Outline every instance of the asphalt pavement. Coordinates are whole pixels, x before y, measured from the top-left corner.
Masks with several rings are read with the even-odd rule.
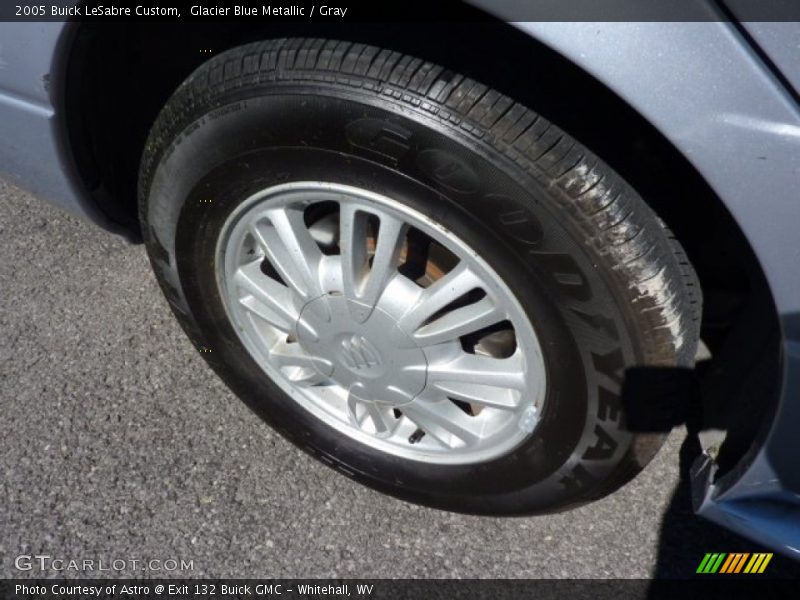
[[[282,577],[335,577],[620,578],[691,576],[705,552],[759,551],[758,547],[692,515],[686,486],[680,484],[678,453],[686,433],[677,429],[651,464],[636,480],[608,498],[574,511],[543,517],[504,519],[464,516],[411,505],[362,487],[309,458],[263,424],[213,374],[178,327],[151,274],[144,249],[68,216],[0,179],[0,577],[42,576],[35,559],[32,570],[18,571],[19,556],[48,555],[57,560],[93,561],[126,566],[101,576]],[[777,556],[768,569],[771,574],[797,576],[799,566]],[[172,559],[192,565],[168,571]],[[162,571],[138,572],[147,564]],[[81,574],[69,569],[59,573],[71,577]]]

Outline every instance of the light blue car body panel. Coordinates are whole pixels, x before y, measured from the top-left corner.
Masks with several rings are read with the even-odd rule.
[[[81,213],[81,203],[66,179],[66,172],[59,158],[58,138],[55,134],[56,118],[49,91],[49,74],[53,71],[54,51],[64,27],[62,23],[27,23],[23,24],[1,23],[0,29],[0,164],[4,175],[72,211]]]
[[[3,21],[0,25],[0,172],[5,177],[66,211],[110,229],[115,227],[89,202],[75,173],[74,165],[66,145],[63,122],[56,113],[58,99],[54,94],[58,86],[54,78],[61,70],[61,62],[65,59],[67,26],[59,22],[12,23]]]
[[[556,50],[600,80],[649,120],[699,171],[729,209],[750,242],[767,277],[783,325],[784,351],[784,377],[781,400],[773,427],[759,452],[737,472],[737,482],[713,482],[713,467],[708,460],[694,480],[696,510],[703,516],[800,559],[800,490],[796,476],[800,447],[797,436],[800,421],[800,385],[800,342],[796,316],[800,313],[800,107],[730,22],[656,23],[517,23],[518,27]],[[797,42],[800,24],[779,23],[787,43]],[[800,62],[788,63],[783,53],[773,60],[795,70],[786,76],[792,81],[800,76]],[[767,24],[752,24],[762,37],[768,35]],[[691,198],[678,198],[674,201],[691,202]],[[781,48],[773,38],[771,48]]]
[[[784,379],[778,413],[768,437],[757,453],[736,471],[736,480],[713,481],[713,469],[699,469],[695,483],[698,513],[796,558],[800,557],[800,482],[794,462],[800,455],[800,283],[800,108],[781,81],[774,76],[732,23],[709,21],[684,23],[655,22],[639,23],[552,23],[520,22],[513,25],[555,50],[598,79],[647,119],[693,164],[726,205],[751,244],[766,275],[784,328]],[[58,99],[53,97],[60,71],[66,27],[63,23],[0,23],[0,172],[22,186],[74,214],[111,228],[83,193],[66,146]],[[794,87],[800,83],[800,23],[748,23],[743,26]],[[513,2],[478,0],[472,2],[497,17],[513,20]],[[675,202],[691,202],[692,198],[675,198]]]
[[[756,41],[758,45],[777,66],[797,94],[800,94],[800,22],[755,22],[743,24],[749,35]]]

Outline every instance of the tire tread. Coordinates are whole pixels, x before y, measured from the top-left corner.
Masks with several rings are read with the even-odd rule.
[[[175,92],[152,130],[148,147],[164,148],[193,118],[227,91],[254,82],[324,81],[351,88],[362,88],[380,96],[389,97],[431,118],[454,125],[463,134],[482,142],[550,189],[567,218],[574,219],[586,234],[584,242],[606,261],[610,274],[627,287],[629,302],[636,308],[641,329],[649,339],[644,360],[649,365],[693,365],[698,340],[702,299],[699,281],[678,240],[633,189],[598,157],[548,120],[499,91],[436,64],[387,49],[344,41],[302,38],[291,38],[252,43],[224,52],[198,68]],[[611,479],[620,483],[632,477],[653,455],[658,444],[642,438]],[[146,191],[161,157],[159,152],[145,152],[140,173],[140,216],[145,224]]]

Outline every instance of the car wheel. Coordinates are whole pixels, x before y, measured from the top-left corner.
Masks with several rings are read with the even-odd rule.
[[[246,45],[220,54],[196,70],[167,103],[150,133],[140,172],[140,213],[149,254],[160,285],[189,337],[220,376],[263,419],[304,450],[353,479],[399,498],[451,510],[491,514],[528,514],[559,510],[595,499],[616,489],[640,470],[659,448],[661,436],[627,431],[619,392],[625,368],[635,365],[692,366],[698,339],[700,296],[694,273],[677,243],[645,202],[605,163],[555,125],[489,87],[422,60],[365,45],[315,39],[281,39]]]

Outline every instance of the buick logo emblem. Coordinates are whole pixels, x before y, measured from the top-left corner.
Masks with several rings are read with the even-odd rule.
[[[355,334],[350,337],[345,339],[341,342],[342,356],[342,362],[349,368],[353,370],[366,370],[381,364],[381,359],[379,353],[369,341],[362,336]]]

